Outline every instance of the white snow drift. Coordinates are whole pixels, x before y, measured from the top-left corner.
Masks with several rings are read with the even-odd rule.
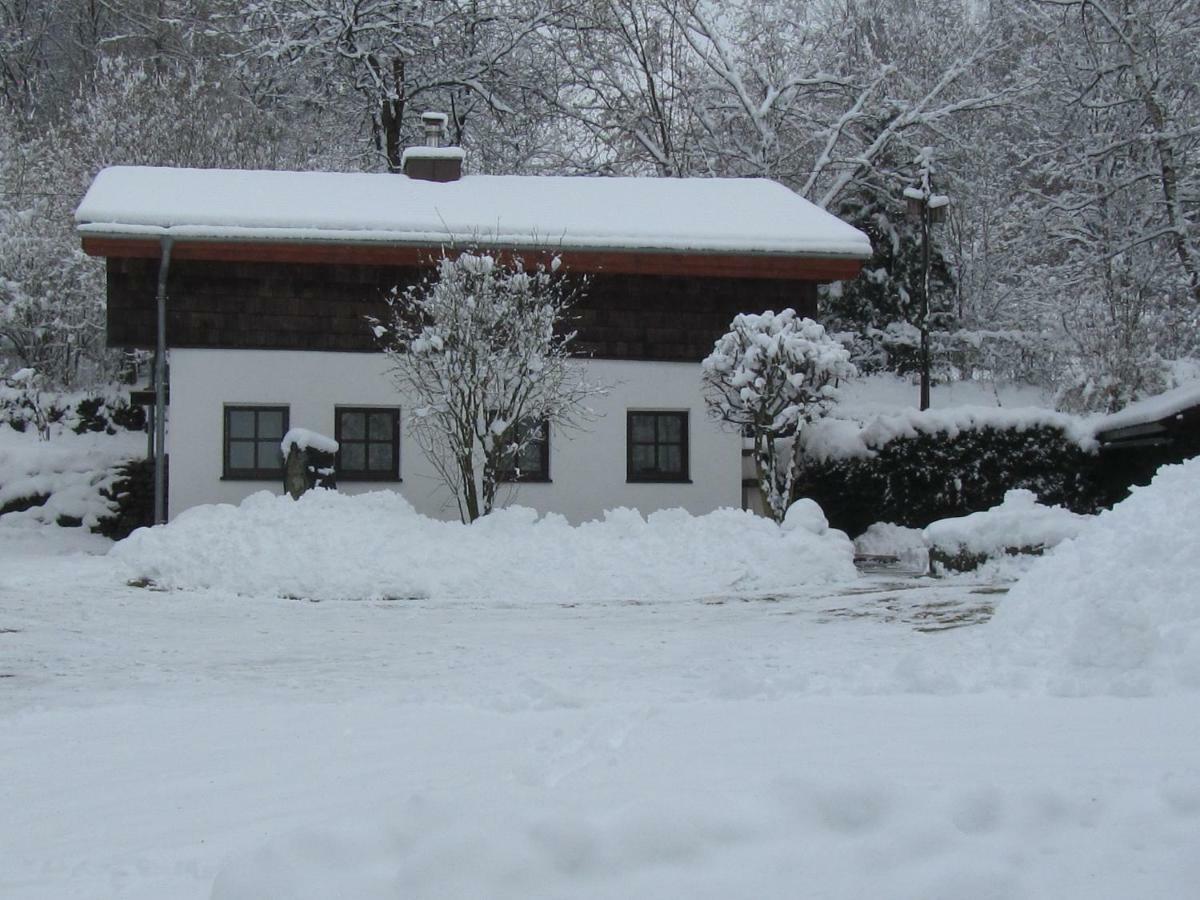
[[[726,509],[695,518],[683,510],[658,511],[647,518],[628,508],[609,510],[603,519],[571,527],[563,517],[516,507],[494,513],[469,526],[419,516],[407,501],[391,491],[354,496],[314,490],[297,501],[263,492],[247,498],[240,506],[220,505],[191,508],[168,525],[138,531],[110,551],[137,576],[170,588],[218,588],[239,593],[324,599],[408,598],[412,597],[489,599],[538,598],[557,600],[694,597],[723,592],[775,591],[855,578],[852,544],[842,532],[830,529],[815,502],[799,501],[781,526],[745,511]]]
[[[952,555],[963,552],[991,557],[1003,554],[1010,549],[1028,549],[1049,548],[1078,535],[1089,521],[1090,517],[1074,513],[1060,506],[1041,505],[1032,491],[1020,489],[1006,491],[1003,502],[990,509],[962,516],[943,519],[932,523],[924,529],[923,535],[929,547],[940,549]]]
[[[1131,497],[1099,516],[1073,540],[1067,541],[1032,567],[1000,605],[987,632],[1001,661],[1028,667],[1054,691],[1066,693],[1150,693],[1169,686],[1200,687],[1200,518],[1200,457],[1179,465],[1163,467],[1149,486],[1135,489]]]

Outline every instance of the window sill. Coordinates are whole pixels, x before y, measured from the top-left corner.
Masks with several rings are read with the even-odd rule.
[[[695,483],[689,478],[648,477],[638,478],[627,477],[627,483],[632,484],[690,484]]]
[[[382,473],[349,473],[334,471],[334,478],[337,483],[351,482],[368,483],[401,483],[403,478],[396,475],[389,475]]]
[[[276,473],[226,473],[221,476],[221,481],[264,481],[277,482],[282,484],[284,479],[284,473],[280,471]]]
[[[549,484],[553,483],[552,479],[548,477],[540,478],[532,478],[498,479],[496,483],[508,485],[531,484]]]

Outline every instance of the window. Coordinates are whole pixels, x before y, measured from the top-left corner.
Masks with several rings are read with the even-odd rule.
[[[335,411],[335,438],[339,444],[335,475],[339,480],[382,481],[399,481],[399,409],[383,408],[337,407]]]
[[[627,415],[627,480],[631,482],[685,482],[689,481],[688,458],[688,411],[670,412],[630,411]]]
[[[266,480],[280,479],[283,475],[283,459],[280,444],[289,426],[289,409],[285,406],[226,406],[224,410],[224,444],[223,477],[227,479]]]
[[[524,419],[517,424],[517,441],[529,439],[499,475],[498,480],[502,482],[550,482],[549,461],[549,422],[545,420]]]

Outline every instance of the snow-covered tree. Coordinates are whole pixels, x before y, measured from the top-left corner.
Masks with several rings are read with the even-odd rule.
[[[522,45],[554,22],[558,0],[261,0],[247,0],[229,14],[251,56],[290,65],[296,84],[312,103],[351,106],[358,95],[359,120],[366,120],[375,157],[391,171],[399,171],[406,138],[416,137],[419,112],[434,107],[448,113],[451,139],[461,144],[477,118],[519,115],[513,98],[532,86],[522,76]]]
[[[702,365],[706,404],[711,415],[754,440],[754,456],[759,484],[771,515],[781,523],[789,505],[799,463],[796,438],[803,426],[824,414],[833,400],[836,381],[856,374],[845,346],[827,335],[823,326],[787,308],[778,313],[738,314]],[[780,443],[791,441],[791,450],[785,450]]]
[[[499,482],[527,444],[538,436],[539,430],[525,425],[543,422],[560,429],[577,427],[592,415],[586,401],[604,390],[588,380],[582,362],[572,359],[571,344],[575,334],[565,328],[571,307],[581,288],[562,276],[559,259],[527,268],[520,257],[505,261],[482,251],[441,257],[433,276],[390,297],[391,316],[387,321],[371,320],[377,338],[390,359],[395,385],[414,407],[411,428],[415,438],[456,501],[463,521],[470,522],[494,510]]]

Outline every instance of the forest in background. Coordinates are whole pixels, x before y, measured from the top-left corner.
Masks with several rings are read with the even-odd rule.
[[[937,190],[951,198],[947,221],[934,229],[930,323],[938,376],[1021,380],[1051,388],[1063,409],[1107,411],[1172,386],[1200,358],[1200,0],[411,0],[0,0],[0,350],[62,388],[116,378],[121,361],[103,349],[103,264],[81,252],[71,214],[96,172],[112,164],[394,172],[403,146],[420,142],[420,111],[446,111],[452,140],[467,149],[467,173],[771,177],[869,233],[877,251],[859,279],[824,290],[822,317],[851,344],[859,368],[905,371],[915,366],[922,280],[919,227],[906,220],[904,192],[919,180],[918,155],[932,155]]]

